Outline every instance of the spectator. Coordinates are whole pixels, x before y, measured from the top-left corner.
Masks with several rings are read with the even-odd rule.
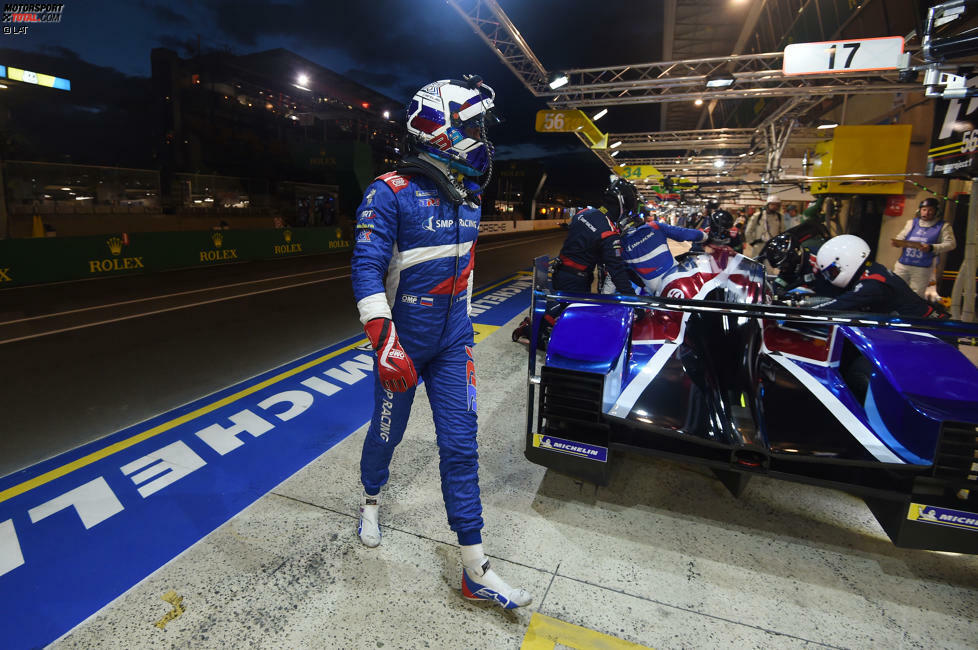
[[[799,214],[798,207],[793,204],[786,206],[782,221],[782,232],[801,224],[802,218]]]
[[[780,212],[781,203],[779,198],[775,195],[768,195],[765,210],[757,212],[750,217],[745,228],[744,244],[744,255],[754,258],[762,249],[764,244],[782,231],[782,220]]]

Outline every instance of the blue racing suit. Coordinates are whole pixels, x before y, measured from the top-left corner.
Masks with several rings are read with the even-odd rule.
[[[468,315],[474,258],[481,208],[471,203],[454,204],[432,179],[420,174],[408,176],[392,172],[377,178],[368,188],[357,211],[357,232],[352,261],[353,290],[362,323],[381,316],[393,319],[400,342],[425,383],[432,410],[439,453],[442,489],[450,528],[457,533],[460,546],[481,543],[482,511],[478,482],[476,391],[473,354],[473,328]],[[389,478],[389,466],[394,449],[402,439],[415,394],[414,387],[405,392],[386,391],[375,375],[374,410],[361,455],[361,479],[367,494],[376,494]]]
[[[706,240],[707,234],[703,231],[675,226],[662,222],[653,222],[630,230],[623,235],[624,260],[635,274],[641,278],[647,293],[654,296],[657,292],[660,279],[675,266],[675,261],[668,246],[667,239],[682,241],[701,242]]]

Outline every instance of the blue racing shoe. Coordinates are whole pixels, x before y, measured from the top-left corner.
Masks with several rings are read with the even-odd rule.
[[[506,610],[528,605],[532,602],[532,597],[525,590],[511,587],[500,578],[490,567],[489,561],[485,560],[482,565],[472,569],[463,566],[463,572],[461,588],[464,597],[471,600],[493,601]]]

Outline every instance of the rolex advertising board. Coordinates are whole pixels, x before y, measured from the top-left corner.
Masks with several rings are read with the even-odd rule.
[[[978,176],[978,160],[975,155],[978,150],[978,97],[936,101],[933,127],[927,163],[927,175],[933,177],[970,178]],[[978,74],[967,77],[966,85],[970,87],[978,84]]]

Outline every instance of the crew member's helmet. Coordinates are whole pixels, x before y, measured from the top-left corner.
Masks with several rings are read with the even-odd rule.
[[[940,204],[937,198],[933,197],[929,197],[922,200],[919,206],[917,214],[919,217],[920,211],[924,208],[934,208],[934,214],[932,218],[937,216],[940,211]]]
[[[709,199],[706,204],[706,214],[711,215],[715,212],[720,209],[720,202],[714,199]]]
[[[834,237],[823,244],[817,253],[816,262],[819,271],[825,279],[835,286],[843,288],[847,286],[860,269],[870,253],[870,247],[864,240],[854,235],[847,234]]]
[[[417,92],[412,99],[407,111],[407,143],[409,148],[426,153],[437,159],[448,163],[450,167],[467,176],[489,176],[492,168],[493,147],[487,136],[487,124],[499,122],[492,112],[495,95],[493,89],[482,82],[481,76],[467,74],[463,80],[441,80],[428,84]]]
[[[612,220],[616,222],[621,232],[625,232],[644,223],[644,217],[640,211],[637,190],[632,183],[615,175],[604,192],[603,201]]]
[[[782,273],[799,275],[806,255],[799,241],[792,233],[784,232],[770,239],[764,246],[758,256],[757,260],[766,260]]]
[[[728,211],[720,209],[713,212],[709,215],[708,236],[709,241],[720,244],[728,244],[731,237],[730,231],[734,223],[734,218]]]

